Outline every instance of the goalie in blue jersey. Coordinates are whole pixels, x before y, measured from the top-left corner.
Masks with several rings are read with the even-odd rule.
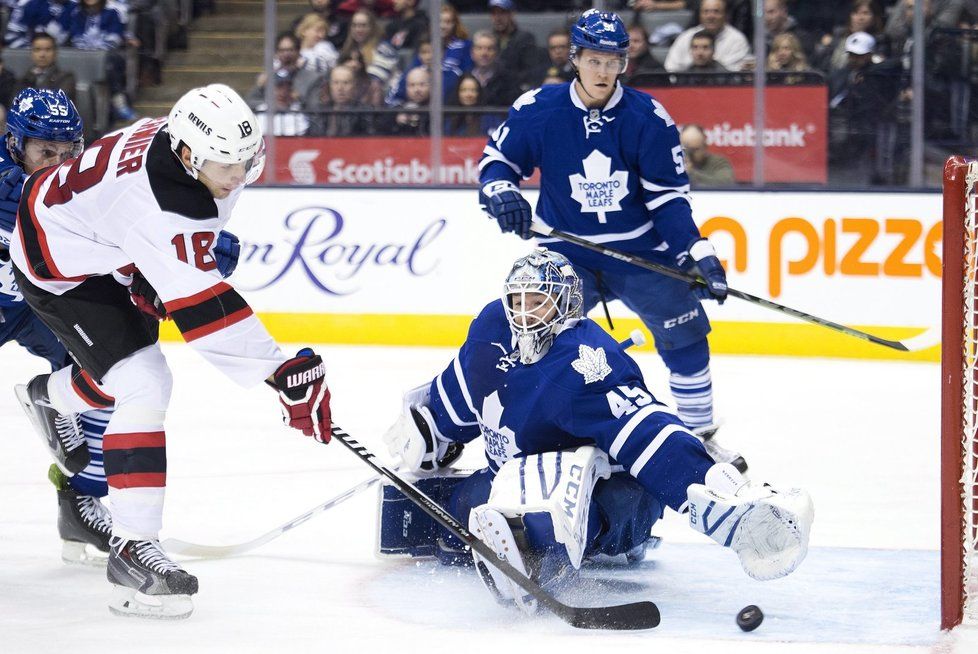
[[[534,211],[519,192],[519,181],[540,170],[540,194],[534,215],[549,227],[620,249],[647,259],[702,275],[707,285],[692,291],[687,283],[665,277],[555,239],[542,238],[538,242],[569,257],[583,282],[583,309],[586,313],[600,301],[620,300],[640,317],[655,338],[655,346],[670,372],[670,384],[679,415],[687,425],[706,436],[715,431],[708,342],[709,322],[699,300],[725,301],[727,290],[726,276],[710,242],[702,238],[692,218],[688,179],[676,124],[662,105],[649,95],[622,86],[618,79],[627,65],[628,32],[618,15],[591,9],[583,14],[571,29],[571,60],[576,70],[576,80],[529,91],[515,101],[505,122],[489,138],[480,166],[480,204],[497,221],[502,230],[529,239]]]
[[[774,579],[792,572],[806,555],[813,508],[808,494],[796,488],[781,492],[769,485],[750,483],[732,464],[715,462],[684,422],[649,392],[638,366],[609,334],[583,314],[582,282],[565,256],[542,248],[518,260],[507,277],[502,297],[489,303],[474,320],[459,353],[437,377],[404,395],[404,413],[384,438],[404,469],[422,476],[417,484],[518,570],[551,588],[588,560],[609,557],[631,561],[642,560],[652,526],[668,508],[689,515],[690,526],[737,552],[746,573],[756,579]],[[389,555],[434,556],[449,564],[473,562],[462,543],[440,528],[391,487],[387,487],[381,511],[380,551]],[[497,598],[533,612],[536,603],[489,563],[476,557],[475,564],[486,586]],[[480,436],[484,439],[487,467],[466,476],[446,470],[467,443]]]

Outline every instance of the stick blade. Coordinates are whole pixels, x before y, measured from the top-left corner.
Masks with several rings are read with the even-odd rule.
[[[649,601],[642,601],[633,603],[615,606],[590,608],[574,608],[568,621],[572,626],[583,629],[632,630],[645,630],[657,627],[660,622],[660,613],[656,604]]]

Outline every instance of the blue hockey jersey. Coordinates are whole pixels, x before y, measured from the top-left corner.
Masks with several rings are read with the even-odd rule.
[[[467,339],[454,360],[432,381],[430,407],[440,434],[449,439],[465,443],[483,435],[490,468],[495,472],[503,462],[531,454],[556,451],[591,444],[608,453],[614,464],[621,465],[664,505],[680,510],[685,501],[688,484],[703,482],[707,469],[714,463],[701,444],[670,409],[658,402],[646,388],[640,369],[613,338],[588,318],[572,322],[557,336],[547,355],[532,365],[521,364],[501,299],[488,304],[471,324]]]
[[[13,277],[13,266],[6,252],[9,245],[16,219],[16,215],[12,212],[6,212],[0,209],[0,250],[4,250],[0,254],[0,307],[17,305],[23,302],[23,297]],[[13,167],[17,166],[4,143],[0,148],[0,174]]]
[[[587,109],[570,83],[546,86],[527,92],[514,103],[505,122],[491,135],[480,163],[480,183],[504,179],[517,183],[540,168],[540,196],[534,213],[548,226],[670,264],[700,235],[692,219],[688,180],[677,127],[663,106],[650,95],[619,85],[603,109]],[[625,264],[559,241],[540,239],[546,246],[594,269],[628,270]]]

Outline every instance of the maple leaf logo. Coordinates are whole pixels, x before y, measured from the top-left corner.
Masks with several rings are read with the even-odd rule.
[[[519,97],[513,104],[513,110],[519,111],[522,107],[530,105],[535,103],[535,96],[543,89],[538,88],[526,92]]]
[[[588,384],[602,380],[612,372],[612,368],[608,365],[606,355],[602,347],[595,349],[583,344],[579,345],[579,359],[572,361],[572,368],[583,376],[586,384]]]
[[[621,211],[620,201],[628,194],[628,171],[611,171],[611,158],[595,149],[583,162],[584,175],[576,174],[569,176],[572,198],[580,204],[582,213],[596,213],[600,223],[607,223],[607,212]]]

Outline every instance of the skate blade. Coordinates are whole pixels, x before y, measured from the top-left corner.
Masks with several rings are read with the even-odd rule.
[[[70,565],[76,565],[105,568],[107,565],[108,553],[100,550],[95,546],[90,544],[76,541],[63,541],[61,557],[63,562]]]
[[[44,429],[37,419],[33,407],[28,391],[27,385],[19,384],[14,386],[14,392],[18,399],[20,405],[33,427],[33,431],[43,444],[45,450],[62,473],[69,477],[76,475],[78,471],[71,471],[51,450],[51,445],[48,441],[44,433]]]
[[[159,596],[146,595],[134,589],[113,584],[113,592],[108,607],[110,612],[114,615],[122,617],[131,617],[166,620],[176,620],[189,618],[195,609],[190,595],[171,595]]]
[[[494,551],[500,559],[503,559],[523,575],[529,577],[524,563],[510,528],[504,517],[495,510],[489,509],[470,514],[470,518],[474,518],[478,524],[476,535]],[[513,600],[523,613],[534,616],[538,608],[536,599],[529,595],[514,582],[506,579],[500,572],[498,578],[494,576],[494,580],[498,579],[509,588],[501,588],[497,585],[501,598]],[[483,560],[481,556],[476,555],[476,559],[491,567],[493,561]]]

